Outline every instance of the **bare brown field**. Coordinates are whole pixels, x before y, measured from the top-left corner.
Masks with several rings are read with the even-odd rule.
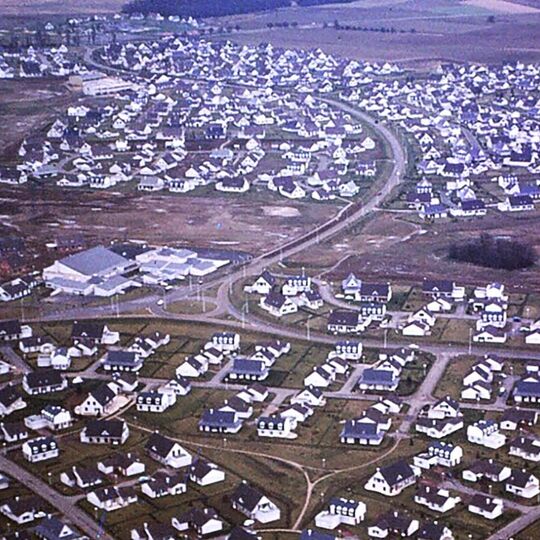
[[[124,0],[89,0],[85,1],[75,0],[14,0],[2,0],[0,3],[0,14],[17,16],[26,15],[67,15],[101,13],[114,13],[119,11],[124,3]]]
[[[3,124],[6,128],[0,131],[0,159],[9,159],[16,151],[20,142],[29,134],[33,134],[54,120],[60,111],[63,111],[72,98],[70,93],[61,80],[41,79],[27,79],[15,81],[0,80],[0,114]]]
[[[438,278],[442,276],[467,284],[479,284],[494,281],[504,282],[509,288],[535,290],[540,287],[540,274],[537,267],[513,272],[502,270],[496,270],[448,260],[446,256],[449,243],[453,241],[463,241],[484,232],[494,235],[510,237],[533,244],[538,251],[540,243],[537,233],[540,222],[540,214],[536,212],[525,216],[511,216],[492,211],[486,218],[455,221],[447,221],[443,223],[424,226],[426,233],[411,235],[403,241],[391,242],[392,238],[401,235],[400,229],[394,228],[398,222],[388,214],[378,215],[377,220],[387,220],[387,230],[382,230],[376,249],[369,235],[362,244],[360,238],[365,235],[362,230],[353,241],[350,235],[334,241],[338,246],[345,241],[351,242],[350,256],[346,257],[344,252],[335,254],[335,260],[343,261],[328,274],[329,279],[336,280],[342,278],[351,271],[363,276],[399,282],[418,283],[423,277]],[[325,246],[327,250],[334,251],[333,246]]]
[[[323,213],[320,204],[285,200],[267,193],[249,193],[242,196],[221,196],[217,193],[208,196],[182,196],[167,194],[145,196],[138,193],[133,184],[118,191],[104,192],[69,190],[52,187],[36,187],[30,183],[20,188],[0,188],[2,204],[2,224],[9,224],[9,230],[31,240],[37,247],[67,231],[81,231],[91,244],[119,239],[133,239],[162,244],[181,244],[246,250],[252,253],[260,253],[277,246],[287,239],[297,236],[328,218],[339,209],[337,205],[326,205]],[[297,210],[294,216],[289,216],[291,207]],[[280,212],[285,207],[288,211]]]

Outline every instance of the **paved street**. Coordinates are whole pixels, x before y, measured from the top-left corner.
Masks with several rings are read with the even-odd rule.
[[[76,506],[77,497],[73,498],[64,496],[60,494],[54,489],[37,477],[4,456],[0,454],[0,470],[4,472],[21,483],[44,499],[55,508],[69,519],[84,533],[92,539],[113,540],[111,536],[104,532],[94,520],[80,508]]]
[[[0,355],[2,355],[8,363],[12,365],[19,373],[24,374],[28,373],[32,370],[28,363],[24,360],[20,354],[14,350],[12,346],[6,345],[0,347]]]

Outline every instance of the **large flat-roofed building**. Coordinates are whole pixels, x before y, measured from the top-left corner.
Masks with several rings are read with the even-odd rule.
[[[114,77],[110,77],[100,72],[94,71],[91,72],[74,75],[69,78],[69,82],[72,86],[80,88],[85,95],[96,97],[112,95],[122,92],[135,89],[135,85],[129,81]]]
[[[102,246],[98,246],[93,248],[74,254],[59,260],[43,270],[43,279],[47,287],[55,289],[55,293],[62,293],[86,295],[111,296],[122,292],[126,289],[138,285],[131,278],[125,276],[138,269],[138,264],[134,261],[126,258]]]

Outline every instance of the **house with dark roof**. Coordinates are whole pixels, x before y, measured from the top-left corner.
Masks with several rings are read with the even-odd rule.
[[[365,330],[370,321],[364,321],[361,317],[360,313],[356,311],[335,310],[330,313],[327,324],[328,332],[335,335],[340,334],[358,333]]]
[[[529,499],[536,497],[540,494],[540,483],[538,477],[524,469],[513,469],[511,475],[506,482],[505,487],[505,491],[522,498]]]
[[[225,480],[225,472],[216,465],[200,458],[196,458],[188,469],[189,480],[201,486],[205,486],[221,482]]]
[[[32,463],[53,459],[59,456],[59,447],[55,437],[39,437],[34,439],[28,440],[22,445],[22,453],[26,460]]]
[[[71,338],[74,344],[82,342],[90,342],[96,345],[113,345],[119,342],[120,337],[118,332],[111,331],[106,324],[102,322],[89,320],[77,321],[77,320],[73,322],[71,333]]]
[[[137,395],[136,402],[137,411],[142,412],[160,413],[168,409],[176,403],[176,395],[174,392],[160,390],[156,391],[149,391],[141,392]]]
[[[513,391],[513,398],[516,403],[536,403],[540,402],[540,379],[535,375],[529,375],[518,381],[515,385]]]
[[[344,444],[356,444],[374,446],[380,445],[382,443],[384,436],[384,432],[377,423],[368,423],[359,421],[356,419],[346,420],[340,435],[340,442]]]
[[[419,527],[419,521],[413,518],[407,514],[396,510],[391,510],[377,517],[374,524],[368,527],[368,534],[370,537],[383,538],[389,537],[390,535],[398,537],[412,537]]]
[[[102,383],[96,388],[90,391],[87,397],[79,405],[75,407],[75,413],[82,416],[101,416],[109,414],[115,409],[118,393],[118,386],[114,383]]]
[[[31,328],[25,325],[24,326],[17,320],[7,320],[3,321],[0,321],[0,341],[11,341],[20,340],[29,337],[31,337],[32,333]]]
[[[110,350],[101,361],[101,367],[106,371],[117,371],[138,372],[144,366],[144,359],[135,352],[134,351],[116,350]]]
[[[475,494],[469,502],[467,507],[469,512],[479,515],[487,519],[494,520],[503,514],[504,507],[502,499],[492,497],[482,494]]]
[[[216,511],[211,508],[206,507],[204,508],[193,508],[177,516],[173,516],[171,522],[173,527],[180,532],[184,533],[190,530],[194,532],[198,538],[201,538],[216,534],[223,530],[223,522],[219,517]]]
[[[415,484],[420,473],[419,469],[413,467],[403,460],[400,460],[388,466],[377,468],[376,472],[369,478],[364,487],[367,491],[374,491],[389,497],[398,495],[406,488]]]
[[[162,471],[158,471],[150,478],[141,484],[141,491],[151,499],[161,498],[167,496],[185,493],[187,490],[186,476],[182,473],[176,473],[172,474]]]
[[[418,489],[414,497],[414,502],[420,505],[425,506],[434,512],[445,513],[455,508],[462,499],[458,496],[452,496],[449,490],[441,488],[435,488],[429,485],[421,485]]]
[[[511,441],[509,447],[509,455],[519,457],[528,461],[535,462],[540,462],[540,439],[526,435],[520,435]]]
[[[154,433],[150,437],[145,445],[145,449],[149,456],[153,459],[164,465],[175,469],[189,466],[192,462],[192,457],[179,443],[168,438],[158,433]]]
[[[484,478],[488,479],[491,482],[496,482],[498,483],[503,481],[510,477],[511,473],[511,468],[492,459],[480,459],[475,461],[467,468],[463,469],[462,474],[463,479],[472,482],[477,482]]]
[[[64,484],[70,487],[77,487],[84,489],[95,487],[102,484],[104,480],[103,476],[96,466],[83,467],[78,465],[73,465],[71,469],[60,474],[60,481]]]
[[[117,445],[124,444],[129,436],[129,428],[126,422],[122,420],[111,419],[105,420],[89,420],[83,429],[80,434],[80,442],[90,444],[104,444]]]
[[[199,422],[199,430],[204,432],[215,433],[238,433],[242,427],[242,421],[234,411],[223,411],[211,408],[204,412]]]
[[[30,497],[15,497],[9,500],[3,502],[0,506],[0,513],[19,525],[25,524],[44,517],[46,516],[46,510],[44,502],[38,496],[32,496]]]
[[[269,372],[268,367],[264,361],[250,359],[246,358],[238,357],[234,358],[232,368],[227,374],[227,378],[234,381],[238,380],[257,381],[264,381],[268,376]]]
[[[38,525],[34,528],[34,532],[38,538],[45,540],[83,540],[87,537],[82,534],[74,527],[65,523],[55,516],[52,516],[43,518]]]
[[[102,487],[88,493],[86,497],[87,501],[94,506],[94,507],[107,512],[114,511],[128,506],[137,502],[138,498],[136,493],[133,487],[119,487],[111,486],[109,487]]]
[[[279,317],[298,312],[298,305],[289,297],[284,295],[278,291],[272,290],[266,295],[261,297],[259,304],[261,308],[276,317]]]
[[[0,389],[0,416],[8,416],[18,410],[24,409],[27,405],[23,399],[19,389],[11,384],[7,384],[5,387]]]
[[[250,519],[264,524],[279,520],[281,515],[280,510],[273,502],[256,488],[244,481],[236,488],[230,499],[233,509],[243,514]]]
[[[42,371],[31,372],[24,375],[22,386],[27,393],[31,395],[49,394],[51,393],[60,392],[66,389],[69,384],[62,374],[55,370],[44,370]]]
[[[357,386],[361,391],[366,392],[383,391],[394,392],[397,388],[401,379],[392,371],[384,369],[370,368],[365,368],[358,381]]]

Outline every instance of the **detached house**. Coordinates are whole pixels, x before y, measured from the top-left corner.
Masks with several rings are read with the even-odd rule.
[[[98,509],[108,512],[117,510],[129,506],[129,505],[137,502],[138,498],[134,488],[130,487],[103,487],[89,493],[88,493],[86,498],[88,502]]]
[[[106,444],[115,445],[124,444],[129,436],[129,429],[127,423],[121,420],[112,419],[110,420],[89,420],[80,434],[80,440],[82,443],[93,444]]]
[[[367,491],[374,491],[381,494],[392,497],[398,495],[406,488],[416,483],[418,474],[417,470],[404,461],[399,461],[387,466],[377,469],[364,486]]]
[[[22,452],[26,460],[32,463],[53,459],[59,456],[59,448],[56,440],[52,437],[39,437],[39,438],[28,440],[22,446]]]
[[[472,513],[477,514],[487,519],[492,520],[502,515],[504,507],[501,499],[491,497],[481,494],[475,494],[469,503],[467,509]]]
[[[134,351],[114,350],[108,352],[101,363],[101,367],[106,371],[117,371],[138,372],[143,366],[145,360]]]
[[[513,469],[510,477],[507,481],[505,487],[506,492],[512,493],[512,494],[523,498],[530,499],[539,495],[540,493],[540,485],[538,477],[524,469]]]
[[[288,439],[293,439],[297,437],[297,435],[294,431],[297,425],[297,420],[289,416],[285,417],[278,415],[271,416],[261,416],[257,421],[257,433],[259,437],[281,438]]]
[[[260,299],[259,306],[264,310],[276,317],[279,317],[298,312],[298,305],[290,298],[276,291],[271,291],[270,293]]]
[[[0,507],[0,512],[9,519],[19,525],[22,525],[44,517],[46,516],[45,506],[42,500],[36,496],[23,498],[21,497],[16,497],[3,503]]]
[[[460,496],[452,496],[448,490],[440,488],[434,488],[426,485],[419,488],[414,497],[415,503],[428,507],[431,510],[437,512],[444,513],[454,509],[461,500]]]
[[[214,464],[199,458],[195,460],[189,468],[188,474],[190,480],[200,486],[206,486],[221,482],[225,480],[225,472],[220,469]]]
[[[49,371],[42,371],[32,372],[25,374],[22,385],[24,389],[28,394],[33,395],[47,394],[56,392],[60,392],[66,389],[68,384],[67,381],[62,374],[55,370]]]
[[[189,466],[192,462],[192,456],[178,443],[164,436],[154,432],[150,437],[145,446],[145,449],[149,456],[158,462],[164,465],[175,469]]]
[[[75,413],[82,416],[103,416],[112,413],[116,407],[116,399],[118,395],[118,386],[114,383],[103,383],[94,390],[91,391],[81,404],[75,407]]]
[[[419,528],[419,521],[402,512],[394,511],[391,510],[386,513],[378,517],[373,525],[368,527],[368,534],[370,537],[381,538],[386,538],[390,536],[406,538],[412,537]]]
[[[174,392],[156,391],[146,391],[138,394],[136,403],[137,411],[142,412],[149,412],[160,413],[173,406],[176,402],[176,395]]]
[[[340,442],[344,444],[359,444],[363,445],[376,446],[382,443],[384,436],[384,432],[376,422],[375,423],[365,422],[354,419],[346,421],[340,435]]]
[[[448,443],[438,441],[430,444],[426,452],[421,453],[414,456],[413,461],[414,465],[423,469],[429,469],[435,466],[444,466],[450,468],[452,468],[460,464],[463,457],[463,449],[459,446]]]
[[[165,496],[185,493],[187,489],[185,475],[180,473],[170,474],[158,471],[155,475],[141,485],[141,491],[146,495],[152,499],[160,498]]]
[[[263,381],[268,377],[269,371],[268,367],[264,361],[258,360],[253,360],[245,358],[234,358],[232,367],[228,374],[228,378],[233,381],[239,380],[254,381]]]
[[[199,423],[199,430],[202,431],[212,433],[237,433],[242,427],[242,421],[234,411],[224,411],[211,408],[205,411]]]
[[[318,513],[315,518],[315,523],[317,527],[332,530],[342,525],[357,526],[365,519],[367,509],[365,503],[340,497],[335,497],[330,500],[328,508]]]
[[[275,504],[257,489],[245,482],[242,482],[231,496],[231,501],[233,509],[239,511],[250,519],[264,524],[279,520],[281,515],[280,510]]]
[[[269,271],[265,271],[250,285],[246,285],[244,288],[245,292],[250,293],[255,293],[261,295],[268,295],[276,284],[276,278]]]
[[[23,399],[19,390],[14,386],[10,384],[0,389],[0,416],[7,416],[18,410],[24,409],[27,405]]]
[[[328,332],[336,335],[338,334],[357,333],[365,330],[367,324],[362,320],[359,312],[353,311],[334,310],[330,314],[328,321]]]
[[[501,448],[506,442],[506,436],[500,433],[498,425],[496,422],[489,420],[481,420],[471,425],[469,425],[467,429],[467,438],[469,442],[493,449]]]
[[[171,521],[173,527],[177,530],[183,533],[191,529],[197,534],[197,538],[201,538],[213,535],[223,530],[223,521],[219,517],[215,510],[208,508],[201,509],[199,508],[192,508],[178,517],[174,516]]]
[[[519,436],[510,442],[509,451],[509,455],[519,457],[528,461],[536,462],[540,462],[540,440],[529,436]]]

